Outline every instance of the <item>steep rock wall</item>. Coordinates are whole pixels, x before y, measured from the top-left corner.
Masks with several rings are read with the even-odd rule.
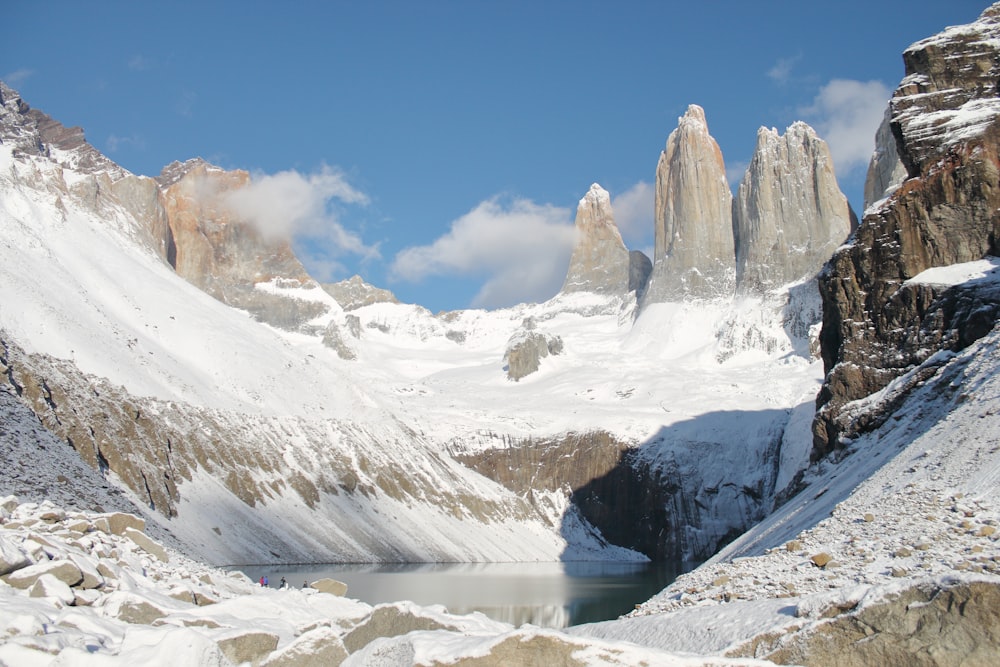
[[[726,177],[723,157],[718,145],[709,133],[704,110],[692,104],[678,121],[678,126],[669,136],[657,164],[655,194],[655,247],[652,272],[644,299],[649,304],[691,298],[714,298],[731,296],[734,283],[734,246],[732,224],[732,196]]]
[[[940,349],[962,347],[970,342],[970,334],[992,326],[999,308],[992,292],[905,282],[928,268],[967,262],[1000,253],[1000,105],[996,83],[1000,76],[1000,4],[987,9],[976,23],[949,29],[939,35],[914,44],[903,53],[906,74],[890,102],[891,128],[899,154],[909,178],[878,207],[867,212],[851,243],[836,253],[819,277],[824,308],[821,348],[827,376],[817,400],[818,412],[814,427],[814,458],[822,457],[841,445],[841,438],[850,436],[854,427],[841,414],[846,404],[875,392]]]
[[[733,225],[735,241],[737,291],[743,293],[760,293],[816,274],[833,252],[849,235],[857,222],[847,200],[838,187],[829,148],[807,124],[798,122],[791,125],[782,136],[774,129],[760,128],[754,153],[733,202]]]

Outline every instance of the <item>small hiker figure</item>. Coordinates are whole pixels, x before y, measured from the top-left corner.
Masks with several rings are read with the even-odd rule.
[[[279,584],[279,589],[284,589],[288,588],[288,586],[285,577],[282,577]]]
[[[263,584],[261,584],[265,587],[269,587],[269,582],[268,578],[265,574],[262,578]]]
[[[306,581],[303,581],[302,588],[304,589],[308,588],[308,585]]]
[[[265,577],[262,575],[260,578],[259,583],[260,587],[264,587],[265,585]]]

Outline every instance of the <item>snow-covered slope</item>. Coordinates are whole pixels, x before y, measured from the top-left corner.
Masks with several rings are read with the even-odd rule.
[[[809,471],[802,492],[695,571],[685,575],[622,621],[580,627],[573,632],[607,639],[626,640],[670,650],[720,654],[730,651],[761,657],[802,642],[840,613],[856,613],[914,586],[947,588],[963,581],[984,581],[1000,586],[1000,372],[1000,331],[995,331],[960,354],[940,353],[855,408],[866,409],[912,387],[908,400],[878,429],[854,440],[839,462],[827,461]],[[936,272],[935,280],[972,274],[984,279],[982,262]],[[1000,644],[981,646],[994,659],[1000,656]],[[750,638],[774,633],[754,648]],[[870,635],[889,631],[877,627]]]

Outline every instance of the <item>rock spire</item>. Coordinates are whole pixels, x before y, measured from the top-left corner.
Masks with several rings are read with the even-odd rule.
[[[616,294],[625,294],[629,286],[630,261],[629,254],[615,222],[609,193],[595,182],[579,202],[575,221],[576,242],[561,292],[590,292]]]
[[[735,240],[736,279],[739,293],[759,293],[816,274],[838,246],[847,238],[853,226],[854,217],[846,198],[839,189],[828,147],[806,123],[796,121],[782,136],[774,129],[760,128],[754,153],[733,203],[733,229]]]
[[[655,248],[652,273],[644,299],[646,303],[676,300],[684,298],[713,298],[731,296],[734,283],[734,243],[732,225],[732,196],[726,177],[722,153],[709,132],[703,109],[692,104],[668,138],[657,167],[655,193]]]

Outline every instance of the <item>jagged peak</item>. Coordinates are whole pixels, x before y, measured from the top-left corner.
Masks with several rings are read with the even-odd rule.
[[[225,170],[207,161],[200,157],[195,157],[181,162],[175,160],[162,169],[160,175],[155,178],[158,184],[164,188],[170,187],[182,179],[188,174],[196,170],[224,172]]]
[[[600,204],[605,203],[610,207],[610,194],[599,184],[595,182],[590,187],[588,191],[579,202],[579,206],[582,206],[590,204]]]
[[[678,119],[679,125],[686,124],[695,124],[707,127],[707,122],[704,110],[702,107],[696,104],[689,104],[684,115]]]
[[[814,142],[820,140],[815,130],[807,123],[798,119],[785,129],[784,133],[780,133],[775,127],[769,127],[762,126],[758,129],[757,136],[757,145],[760,146],[770,143],[775,143],[782,140],[787,142],[791,140]]]

